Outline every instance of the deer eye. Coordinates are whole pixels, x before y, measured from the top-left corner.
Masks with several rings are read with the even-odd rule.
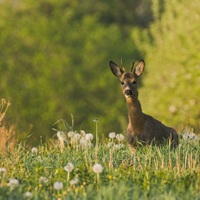
[[[135,79],[132,83],[134,86],[136,83]]]
[[[121,85],[124,85],[124,82],[122,80]]]

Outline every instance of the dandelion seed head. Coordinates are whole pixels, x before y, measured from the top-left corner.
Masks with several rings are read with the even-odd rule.
[[[80,132],[82,136],[85,136],[86,134],[84,130],[81,130]]]
[[[78,183],[78,178],[76,176],[74,179],[70,180],[70,185],[74,185]]]
[[[55,190],[61,190],[63,187],[63,183],[58,181],[54,182],[53,186]]]
[[[70,172],[74,169],[74,165],[71,163],[67,163],[67,164],[64,168],[65,171]]]
[[[188,131],[186,131],[182,136],[185,141],[190,140],[198,140],[199,138],[197,135],[192,132]]]
[[[6,169],[5,167],[1,167],[0,169],[0,173],[4,173],[8,171]]]
[[[95,118],[93,121],[93,122],[98,123],[98,118]]]
[[[80,140],[80,144],[82,148],[87,148],[88,144],[88,141],[84,138],[86,137],[82,137]]]
[[[109,142],[107,145],[108,148],[110,148],[114,146],[116,144],[113,142]]]
[[[79,133],[75,133],[73,137],[72,138],[72,142],[73,142],[77,143],[81,137],[81,135]]]
[[[116,137],[116,133],[114,132],[110,132],[109,134],[109,138],[114,139]]]
[[[58,139],[61,140],[66,140],[66,136],[64,132],[60,131],[58,131],[57,134]]]
[[[68,133],[68,137],[70,137],[70,138],[74,136],[75,134],[75,132],[71,131],[69,132]]]
[[[123,141],[124,140],[124,136],[121,134],[117,134],[116,137],[118,141]]]
[[[86,140],[88,141],[92,141],[93,139],[93,134],[91,133],[87,133],[85,137]]]
[[[33,154],[37,154],[38,153],[38,149],[35,147],[34,146],[31,150],[31,151]]]
[[[46,183],[50,180],[47,178],[42,176],[41,178],[40,176],[39,182],[42,183]]]
[[[8,186],[13,187],[15,187],[19,185],[19,181],[16,179],[13,178],[9,180]]]
[[[31,198],[33,196],[31,192],[28,191],[24,193],[24,197],[27,198]]]
[[[97,163],[97,165],[96,163],[93,167],[93,171],[96,173],[100,173],[104,170],[103,169],[102,165]]]

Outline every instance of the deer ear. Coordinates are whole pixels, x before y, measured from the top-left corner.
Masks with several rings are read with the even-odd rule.
[[[134,74],[138,77],[141,76],[144,70],[145,66],[145,63],[142,59],[136,66],[134,70]]]
[[[112,61],[109,62],[109,63],[111,70],[114,75],[118,77],[122,75],[125,71],[125,70],[124,66],[122,70],[117,64]]]

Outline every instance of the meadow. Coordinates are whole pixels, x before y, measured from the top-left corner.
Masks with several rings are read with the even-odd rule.
[[[123,135],[112,132],[105,138],[98,138],[98,121],[95,121],[96,125],[96,131],[94,134],[83,131],[78,132],[70,131],[66,132],[62,131],[58,131],[55,136],[46,143],[42,143],[36,147],[27,147],[22,143],[12,150],[0,153],[0,199],[36,199],[60,199],[67,199],[114,199],[119,200],[124,199],[157,199],[161,200],[186,199],[191,199],[195,200],[200,199],[200,153],[199,138],[191,131],[181,133],[180,146],[175,150],[170,150],[169,145],[161,147],[153,146],[148,146],[140,148],[133,154],[130,152]]]

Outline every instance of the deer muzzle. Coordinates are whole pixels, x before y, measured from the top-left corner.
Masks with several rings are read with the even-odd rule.
[[[126,89],[124,93],[126,96],[131,96],[133,94],[131,90],[130,89]]]

